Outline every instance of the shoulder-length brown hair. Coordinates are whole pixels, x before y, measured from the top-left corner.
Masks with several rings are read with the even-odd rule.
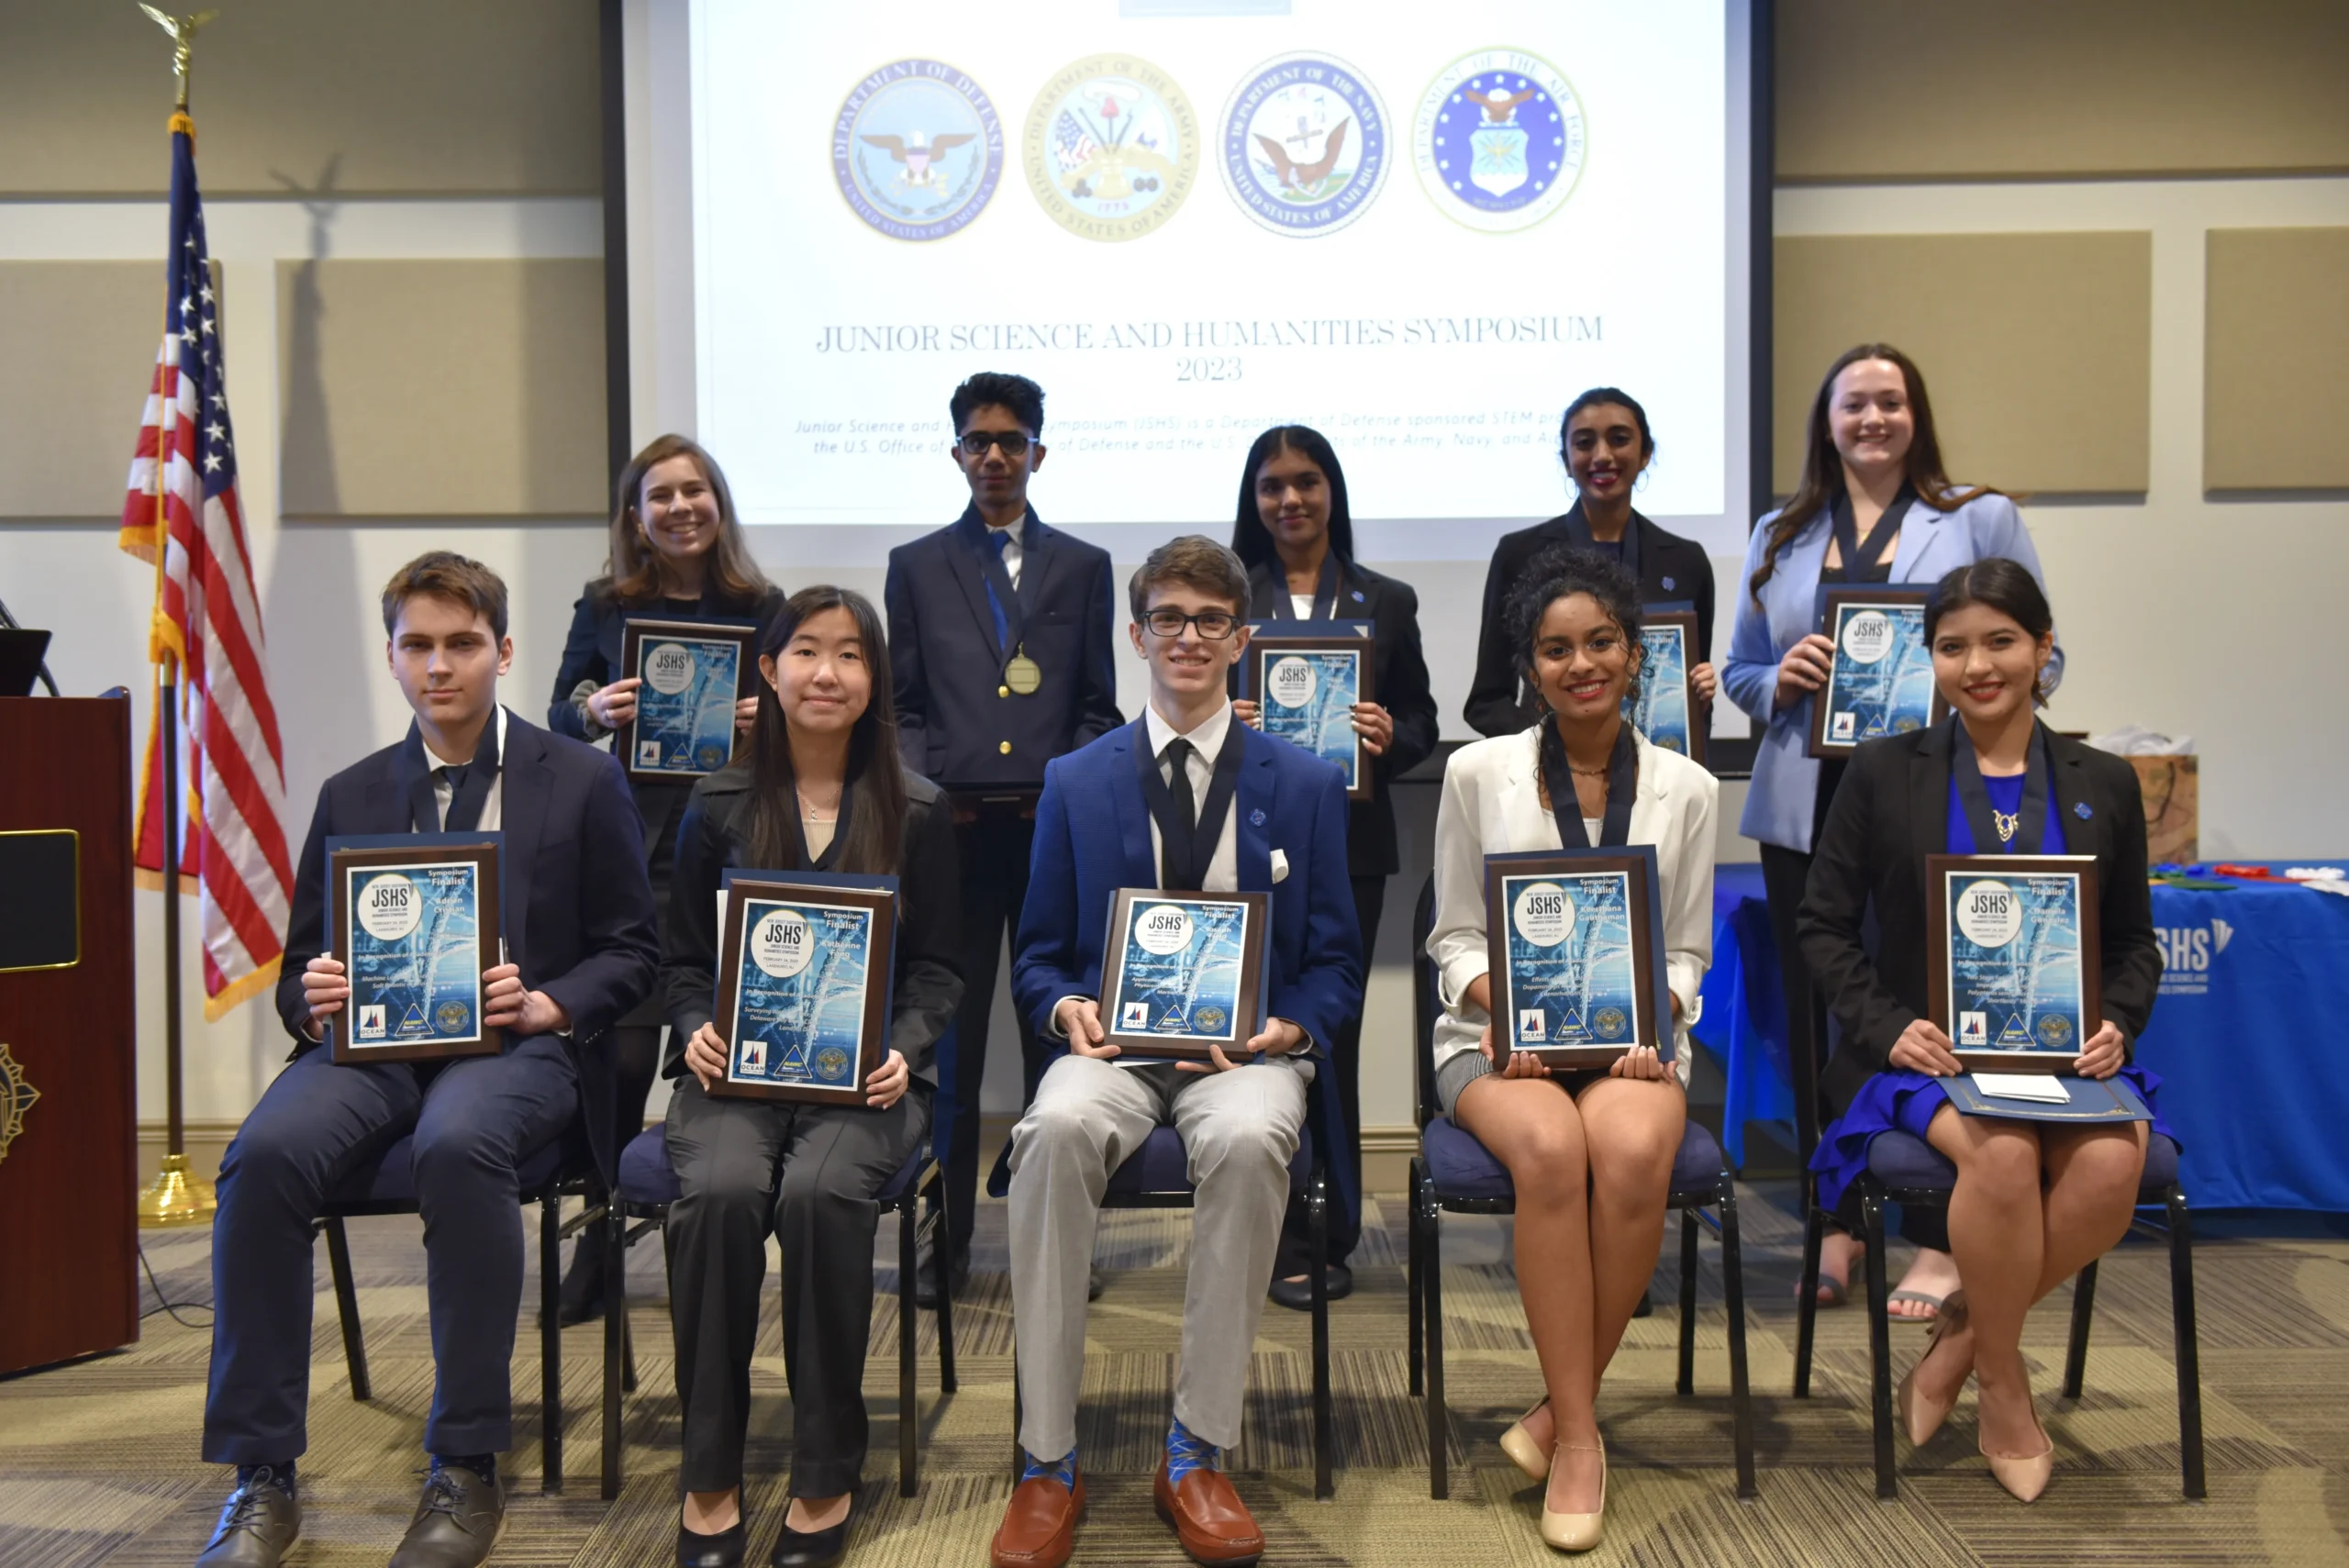
[[[1760,589],[1775,573],[1778,557],[1812,519],[1830,508],[1846,491],[1842,458],[1833,442],[1830,416],[1835,382],[1842,370],[1858,361],[1879,359],[1892,363],[1901,372],[1913,422],[1913,437],[1905,460],[1905,476],[1921,503],[1945,513],[1985,494],[2000,494],[1989,485],[1958,489],[1946,475],[1924,377],[1910,359],[1890,344],[1873,342],[1857,345],[1841,354],[1828,369],[1812,401],[1807,422],[1803,465],[1796,490],[1772,524],[1763,559],[1748,586],[1758,605]]]
[[[883,622],[870,601],[852,590],[818,584],[792,595],[759,642],[762,659],[775,659],[807,618],[832,609],[845,609],[854,620],[871,678],[870,701],[852,728],[846,774],[849,812],[835,828],[841,849],[834,863],[840,871],[885,875],[899,874],[908,795],[900,764],[890,664]],[[747,834],[752,863],[760,869],[803,870],[812,862],[801,833],[796,779],[785,715],[772,685],[763,678],[759,683],[757,717],[751,734],[746,762],[751,786]]]
[[[652,467],[682,454],[695,461],[716,497],[718,513],[718,534],[707,568],[706,590],[710,596],[735,607],[753,607],[771,587],[768,581],[751,558],[724,473],[704,448],[687,437],[672,433],[656,438],[631,459],[616,483],[604,591],[616,602],[629,606],[647,604],[662,596],[662,557],[648,544],[639,510],[645,476]]]

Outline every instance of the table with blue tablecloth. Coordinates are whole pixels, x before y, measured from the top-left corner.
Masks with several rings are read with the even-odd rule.
[[[2340,1042],[2349,1014],[2349,900],[2286,883],[2211,877],[2228,885],[2210,889],[2157,884],[2153,890],[2154,917],[2166,964],[2160,996],[2135,1058],[2162,1079],[2161,1108],[2184,1146],[2180,1180],[2196,1207],[2349,1211],[2349,1053]],[[1793,1120],[1793,1100],[1782,983],[1757,865],[1723,865],[1716,876],[1714,965],[1705,983],[1696,1037],[1720,1065],[1726,1081],[1723,1146],[1733,1163],[1743,1162],[1746,1122]]]

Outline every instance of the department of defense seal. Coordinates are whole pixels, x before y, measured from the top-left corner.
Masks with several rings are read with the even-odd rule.
[[[465,1030],[470,1019],[470,1009],[463,1002],[451,1000],[440,1004],[435,1013],[435,1022],[442,1034],[455,1034]]]
[[[1224,1011],[1219,1007],[1210,1006],[1199,1008],[1195,1015],[1195,1021],[1200,1031],[1208,1033],[1216,1033],[1222,1029],[1225,1020]]]
[[[1586,157],[1586,130],[1582,103],[1565,76],[1545,60],[1519,50],[1496,47],[1462,56],[1439,72],[1421,98],[1413,127],[1412,151],[1423,188],[1435,205],[1456,221],[1484,233],[1514,233],[1544,220],[1571,196]]]
[[[1023,159],[1032,193],[1052,221],[1082,239],[1107,241],[1129,240],[1151,233],[1173,217],[1196,183],[1200,155],[1200,130],[1191,105],[1178,85],[1162,70],[1132,56],[1105,53],[1074,62],[1052,75],[1030,106],[1023,134]]]
[[[1592,1031],[1602,1039],[1613,1039],[1621,1034],[1627,1022],[1623,1010],[1610,1006],[1599,1008],[1592,1017]]]
[[[838,186],[852,210],[868,226],[891,239],[916,241],[947,238],[976,219],[995,193],[1004,168],[1003,134],[998,114],[985,92],[968,74],[941,61],[913,57],[879,67],[855,84],[838,111],[831,138],[831,157]]]
[[[1365,78],[1345,62],[1324,53],[1295,53],[1269,60],[1245,74],[1224,107],[1218,156],[1225,187],[1242,211],[1262,227],[1285,235],[1310,238],[1337,231],[1359,217],[1382,188],[1389,162],[1389,135],[1385,106]]]
[[[724,767],[729,761],[729,753],[725,748],[714,742],[706,742],[699,747],[696,753],[696,764],[705,771],[715,772]]]
[[[850,1059],[846,1051],[837,1046],[825,1046],[818,1050],[815,1058],[816,1076],[828,1081],[841,1081],[849,1075]]]
[[[2047,1047],[2060,1051],[2068,1043],[2073,1031],[2069,1019],[2060,1015],[2050,1015],[2041,1018],[2037,1027],[2037,1033]]]

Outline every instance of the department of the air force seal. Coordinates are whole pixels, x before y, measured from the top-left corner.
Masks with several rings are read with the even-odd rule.
[[[1187,97],[1166,72],[1130,55],[1105,54],[1073,62],[1051,76],[1029,110],[1023,139],[1023,158],[1032,193],[1052,220],[1080,238],[1106,241],[1130,240],[1153,231],[1173,217],[1196,183],[1200,157],[1200,128]]]
[[[1003,133],[997,113],[985,91],[964,72],[940,61],[914,57],[879,67],[854,85],[836,115],[830,153],[839,187],[851,208],[866,225],[893,239],[918,241],[945,238],[960,231],[978,217],[996,191],[1004,168]]]
[[[1420,100],[1413,129],[1412,150],[1423,187],[1438,207],[1464,226],[1487,233],[1515,232],[1539,223],[1563,205],[1577,183],[1587,151],[1584,109],[1570,82],[1548,61],[1516,49],[1496,48],[1464,55],[1440,71]]]
[[[1244,75],[1224,109],[1218,156],[1226,188],[1241,210],[1262,227],[1285,235],[1312,237],[1337,231],[1358,217],[1383,187],[1391,148],[1385,106],[1368,82],[1350,65],[1325,54],[1303,53],[1276,56]]]

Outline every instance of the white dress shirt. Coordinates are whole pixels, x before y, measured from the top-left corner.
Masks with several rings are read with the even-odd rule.
[[[989,536],[1000,535],[1008,540],[1001,550],[1002,561],[1014,590],[1019,585],[1023,555],[1022,540],[1025,518],[1024,515],[1000,529],[988,525]],[[989,549],[995,548],[990,538]]]
[[[1230,735],[1233,710],[1228,698],[1207,718],[1181,737],[1194,747],[1186,765],[1196,807],[1204,810],[1215,764]],[[1227,811],[1200,891],[1219,893],[1239,891],[1236,860],[1236,801]],[[1179,734],[1153,706],[1146,710],[1146,728],[1152,756],[1159,759],[1160,774],[1172,787],[1172,766],[1163,760],[1165,750]],[[1153,869],[1163,867],[1164,861],[1162,835],[1154,815],[1150,824]]]
[[[498,761],[476,828],[483,831],[500,830],[502,824],[502,776],[507,759],[507,712],[501,704],[495,711]],[[431,769],[433,789],[440,823],[445,828],[454,793],[445,769],[458,764],[438,755],[428,740],[423,743]]]

